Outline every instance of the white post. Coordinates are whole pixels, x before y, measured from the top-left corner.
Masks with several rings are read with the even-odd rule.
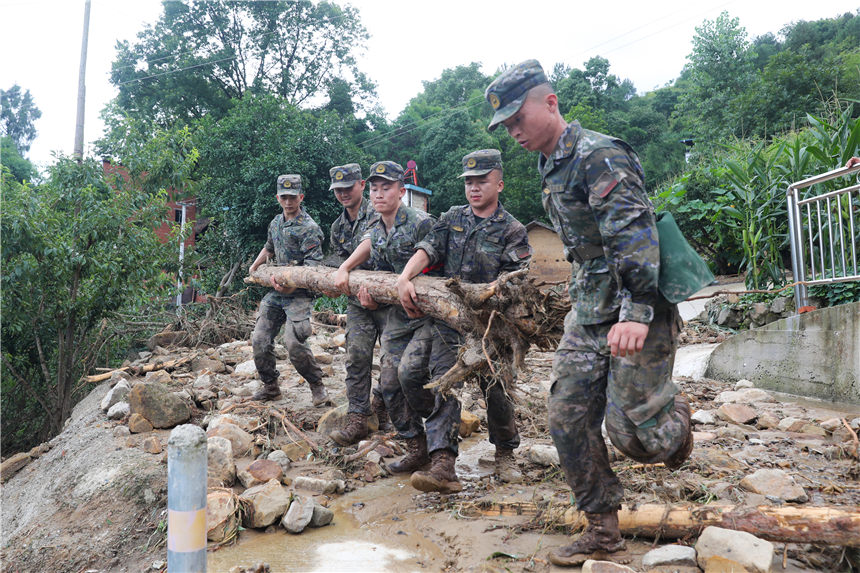
[[[201,427],[191,424],[184,424],[172,429],[168,442],[168,533],[167,549],[168,573],[206,573],[206,513],[207,491],[207,438]]]
[[[180,232],[179,255],[179,270],[177,287],[179,291],[177,295],[177,315],[180,312],[182,304],[182,294],[184,290],[182,282],[183,275],[182,268],[184,257],[184,233],[186,222],[186,213],[187,205],[184,203],[180,203],[182,208]]]

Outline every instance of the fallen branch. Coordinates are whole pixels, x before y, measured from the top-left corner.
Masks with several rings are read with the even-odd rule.
[[[166,362],[155,362],[149,363],[141,367],[126,366],[100,374],[87,376],[84,380],[88,383],[100,382],[108,379],[116,372],[125,372],[130,370],[137,373],[144,373],[157,370],[167,370],[175,368],[192,360],[197,357],[197,353],[191,353],[182,357]]]

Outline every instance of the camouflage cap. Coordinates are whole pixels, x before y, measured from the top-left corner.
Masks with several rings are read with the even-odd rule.
[[[548,81],[541,66],[537,60],[531,59],[520,63],[508,69],[495,79],[485,91],[485,96],[492,106],[495,112],[488,129],[492,132],[501,123],[516,113],[522,105],[529,90]]]
[[[334,167],[330,169],[331,184],[329,189],[352,187],[356,181],[362,181],[362,177],[360,165],[356,163],[352,163]]]
[[[502,169],[501,151],[494,149],[485,149],[470,153],[464,156],[462,160],[464,172],[458,177],[480,176],[484,175],[495,169]]]
[[[289,174],[285,175],[279,175],[277,181],[277,196],[286,195],[298,195],[302,193],[302,187],[301,176],[297,174]]]
[[[403,181],[404,173],[403,167],[397,163],[392,161],[381,161],[373,164],[370,169],[368,180],[371,180],[378,177],[393,181]]]

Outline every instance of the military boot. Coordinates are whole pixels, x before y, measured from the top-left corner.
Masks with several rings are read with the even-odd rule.
[[[423,467],[431,461],[427,451],[426,434],[420,434],[419,436],[407,439],[407,454],[399,461],[387,464],[388,469],[393,473],[398,473],[413,472]]]
[[[328,396],[327,392],[323,383],[322,382],[318,382],[311,384],[309,381],[309,385],[312,393],[312,402],[314,407],[331,406],[332,403]]]
[[[416,489],[427,492],[435,491],[442,493],[460,492],[462,488],[455,471],[456,453],[446,449],[440,449],[431,453],[432,465],[428,472],[418,471],[412,474],[410,481],[411,485]]]
[[[602,513],[586,513],[587,525],[580,537],[570,545],[564,546],[550,552],[549,559],[553,564],[560,566],[580,566],[588,559],[610,561],[623,564],[631,562],[631,558],[625,550],[626,544],[620,533],[617,511]]]
[[[332,431],[329,436],[333,441],[342,446],[348,446],[353,444],[366,437],[368,433],[367,416],[359,413],[351,412],[347,414],[347,424],[341,429]]]
[[[390,432],[394,430],[393,424],[390,421],[384,399],[373,396],[371,403],[372,412],[376,415],[378,423],[378,431],[383,432]]]
[[[281,392],[276,379],[275,381],[264,383],[262,388],[253,394],[252,400],[265,401],[275,400],[281,397]]]
[[[501,482],[512,483],[519,483],[522,479],[522,474],[517,466],[515,457],[512,449],[497,447],[495,453],[494,473]]]
[[[685,431],[685,436],[684,440],[679,447],[665,462],[665,466],[670,469],[678,469],[690,455],[692,451],[694,443],[692,432],[691,413],[691,408],[687,398],[679,394],[674,396],[675,404],[675,410],[681,417],[683,427]]]

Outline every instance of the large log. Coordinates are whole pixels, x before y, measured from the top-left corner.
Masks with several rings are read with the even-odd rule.
[[[652,538],[675,538],[696,537],[707,525],[747,532],[766,540],[793,543],[809,543],[856,547],[860,546],[860,507],[757,506],[753,507],[730,505],[680,505],[645,504],[634,506],[623,505],[619,513],[619,526],[624,535]],[[574,508],[541,506],[528,502],[480,502],[474,506],[475,513],[486,516],[511,515],[534,516],[542,523],[579,527],[585,524],[584,514]]]

